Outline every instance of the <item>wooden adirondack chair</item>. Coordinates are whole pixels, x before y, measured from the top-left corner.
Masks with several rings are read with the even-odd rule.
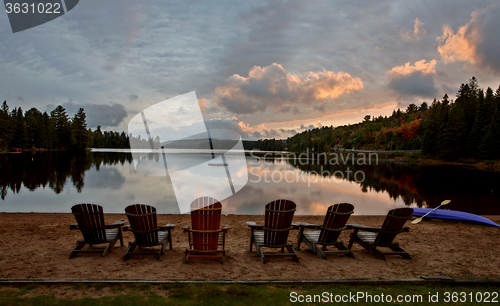
[[[259,256],[263,264],[265,264],[265,258],[289,256],[293,258],[294,261],[298,262],[299,260],[297,255],[291,243],[287,241],[289,232],[293,227],[291,224],[296,207],[295,203],[289,200],[285,200],[281,199],[268,203],[265,208],[265,226],[258,225],[254,222],[245,222],[251,229],[250,251],[252,251],[252,245],[254,245]],[[264,253],[262,248],[281,248],[281,253]],[[257,230],[263,230],[263,232],[254,232]],[[284,253],[285,247],[288,253]]]
[[[221,264],[225,255],[225,236],[230,228],[228,225],[220,227],[222,204],[217,200],[210,197],[200,197],[191,203],[191,225],[183,226],[184,232],[188,232],[189,243],[189,247],[186,251],[186,255],[185,262],[187,263],[189,259],[211,259],[220,260]]]
[[[400,208],[390,210],[381,228],[368,227],[361,225],[350,225],[354,231],[351,236],[348,246],[350,250],[354,242],[359,244],[368,251],[379,258],[385,260],[385,255],[399,255],[407,259],[412,259],[410,255],[400,247],[398,243],[393,241],[398,234],[402,232],[408,232],[409,228],[403,226],[408,219],[412,217],[413,209],[411,208]],[[382,252],[377,249],[379,247],[385,247],[390,248],[393,252]],[[362,233],[358,231],[368,231],[368,233]]]
[[[78,240],[75,248],[70,254],[69,258],[75,257],[78,253],[91,252],[95,252],[102,253],[103,257],[107,256],[119,238],[122,248],[123,246],[122,226],[128,221],[124,220],[120,220],[112,224],[106,225],[104,222],[103,210],[102,206],[94,204],[77,204],[72,207],[72,212],[75,217],[77,224],[70,225],[70,229],[75,229],[80,230],[83,236],[84,240]],[[108,244],[104,251],[102,248],[96,249],[90,249],[82,250],[86,243],[90,245]]]
[[[170,250],[172,250],[171,230],[177,225],[173,224],[168,224],[164,226],[157,226],[157,221],[156,208],[149,205],[141,204],[136,204],[126,207],[125,211],[130,223],[130,226],[124,227],[124,231],[132,231],[135,237],[135,241],[129,243],[129,246],[123,259],[128,260],[132,254],[158,254],[158,260],[160,260],[162,255],[165,254],[167,242],[170,246]],[[161,245],[160,251],[143,249],[156,246]],[[137,246],[141,250],[133,252]]]
[[[343,230],[350,228],[345,224],[353,212],[354,206],[348,203],[343,203],[329,206],[322,226],[313,224],[303,223],[293,223],[294,227],[298,227],[300,231],[297,243],[297,250],[299,250],[301,242],[304,242],[319,258],[326,259],[326,253],[331,254],[338,253],[345,254],[350,257],[354,257],[351,251],[344,245],[343,241],[338,241],[338,238]],[[327,246],[334,246],[337,250],[326,251]],[[317,231],[303,231],[306,229],[313,229]]]

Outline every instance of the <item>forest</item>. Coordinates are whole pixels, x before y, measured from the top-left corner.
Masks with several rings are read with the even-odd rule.
[[[363,122],[335,127],[329,126],[308,130],[288,138],[285,142],[274,139],[262,140],[252,143],[252,148],[273,151],[286,150],[296,152],[302,152],[308,150],[316,152],[332,152],[337,149],[405,150],[421,150],[425,157],[447,160],[486,159],[500,159],[500,85],[495,92],[489,87],[485,91],[479,87],[477,79],[473,76],[466,85],[462,83],[453,101],[446,93],[440,101],[435,99],[429,104],[425,101],[419,106],[411,104],[404,110],[394,110],[391,116],[384,116],[373,117],[369,115],[365,116]]]
[[[95,131],[87,128],[86,119],[86,115],[83,108],[80,108],[78,112],[71,118],[67,115],[65,108],[59,105],[49,114],[46,112],[42,113],[37,108],[32,108],[25,112],[19,107],[10,111],[6,101],[4,101],[0,110],[0,151],[7,151],[13,148],[28,149],[63,150],[83,150],[90,147],[97,148],[129,148],[129,139],[125,132],[118,132],[106,131],[102,132],[99,125]]]

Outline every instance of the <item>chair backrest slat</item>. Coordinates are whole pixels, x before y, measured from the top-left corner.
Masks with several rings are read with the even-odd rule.
[[[158,231],[156,210],[153,206],[142,204],[134,204],[126,207],[125,211],[129,221],[130,225],[135,237],[137,245],[143,247],[154,246],[158,244]]]
[[[98,244],[106,242],[106,236],[104,219],[102,206],[94,204],[77,204],[72,207],[72,212],[78,224],[80,231],[81,231],[85,241],[90,244]]]
[[[219,232],[209,232],[212,231],[218,231],[220,228],[222,204],[214,198],[205,196],[197,199],[191,203],[191,219],[192,229],[196,231],[209,231],[207,232],[192,232],[192,242],[194,250],[207,251],[218,250],[219,236]]]
[[[328,208],[318,240],[319,243],[332,243],[337,241],[340,234],[351,214],[353,213],[354,207],[352,204],[346,203],[339,203],[341,204],[336,204],[329,207]]]
[[[276,246],[285,245],[287,242],[289,232],[293,218],[294,213],[296,209],[296,204],[289,200],[279,199],[281,200],[276,200],[267,204],[265,210],[264,242],[265,245]]]
[[[412,216],[413,212],[413,208],[398,208],[390,211],[387,215],[381,228],[382,229],[377,236],[375,240],[375,243],[383,245],[392,243],[397,234],[400,233],[407,220]]]

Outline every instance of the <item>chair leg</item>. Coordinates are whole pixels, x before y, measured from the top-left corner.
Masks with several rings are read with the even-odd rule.
[[[106,248],[105,249],[102,255],[102,257],[106,257],[109,253],[111,249],[114,244],[113,242],[110,242]]]
[[[69,258],[71,259],[71,258],[75,257],[78,252],[78,251],[82,249],[86,243],[83,241],[77,241],[76,245],[74,249],[70,254]]]
[[[123,234],[122,227],[119,227],[119,235],[118,233],[121,247],[125,246],[124,245],[123,238]]]
[[[171,231],[169,228],[168,233],[168,239],[170,250],[172,250],[172,238]]]
[[[326,260],[327,258],[325,253],[324,252],[323,248],[319,248],[315,243],[314,245],[314,250],[313,250],[320,259],[324,259]]]
[[[351,250],[344,245],[343,241],[339,241],[336,245],[335,243],[335,247],[340,250],[345,251],[350,251],[346,253],[346,256],[353,258],[354,258],[354,256]]]
[[[386,260],[386,258],[384,254],[378,250],[374,246],[370,245],[368,249],[368,251],[374,255],[378,258],[384,260]]]
[[[120,237],[121,236],[117,235],[114,240],[110,241],[108,245],[104,251],[102,257],[106,257],[111,251],[111,250],[114,246]]]
[[[158,260],[159,262],[161,258],[164,253],[165,255],[166,249],[167,240],[166,242],[165,240],[162,244],[158,254]]]
[[[300,249],[300,245],[302,241],[303,237],[304,228],[302,227],[300,227],[300,230],[298,235],[297,246],[296,250],[299,251]]]
[[[256,250],[259,256],[262,263],[265,264],[265,256],[261,248],[256,244],[256,246],[255,244]]]
[[[254,231],[252,228],[250,243],[250,252],[252,252],[252,246],[255,238],[254,237]]]
[[[354,242],[358,240],[358,235],[357,237],[358,230],[356,229],[351,235],[347,248],[350,249],[351,249],[351,248],[354,243]]]
[[[299,261],[298,256],[294,250],[292,246],[288,246],[286,247],[289,253],[293,254],[293,260],[298,263]]]
[[[124,257],[123,258],[124,261],[127,261],[130,257],[131,254],[134,250],[136,246],[136,244],[134,243],[129,243],[129,246]]]
[[[395,244],[395,245],[388,247],[395,252],[399,252],[402,253],[398,255],[401,255],[403,258],[408,259],[412,259],[412,257],[406,251],[401,248],[400,248],[399,244]]]

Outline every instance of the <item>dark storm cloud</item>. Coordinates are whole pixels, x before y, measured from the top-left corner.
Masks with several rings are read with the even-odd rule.
[[[94,128],[98,126],[104,127],[115,127],[119,125],[127,115],[124,105],[118,103],[106,104],[78,103],[71,102],[71,101],[60,104],[66,109],[67,114],[71,117],[80,109],[78,108],[83,108],[85,112],[87,120],[87,126],[90,128]],[[51,111],[56,107],[52,104],[47,106],[47,112]]]
[[[434,98],[438,92],[438,90],[435,85],[434,76],[432,75],[425,74],[419,71],[415,71],[407,75],[397,78],[393,78],[389,83],[389,87],[401,96],[403,97],[408,96],[414,96],[427,97]]]
[[[491,68],[497,72],[500,72],[500,37],[499,33],[500,25],[500,6],[498,4],[482,10],[478,11],[471,26],[476,27],[475,31],[477,31],[476,46],[476,52],[481,65]]]

